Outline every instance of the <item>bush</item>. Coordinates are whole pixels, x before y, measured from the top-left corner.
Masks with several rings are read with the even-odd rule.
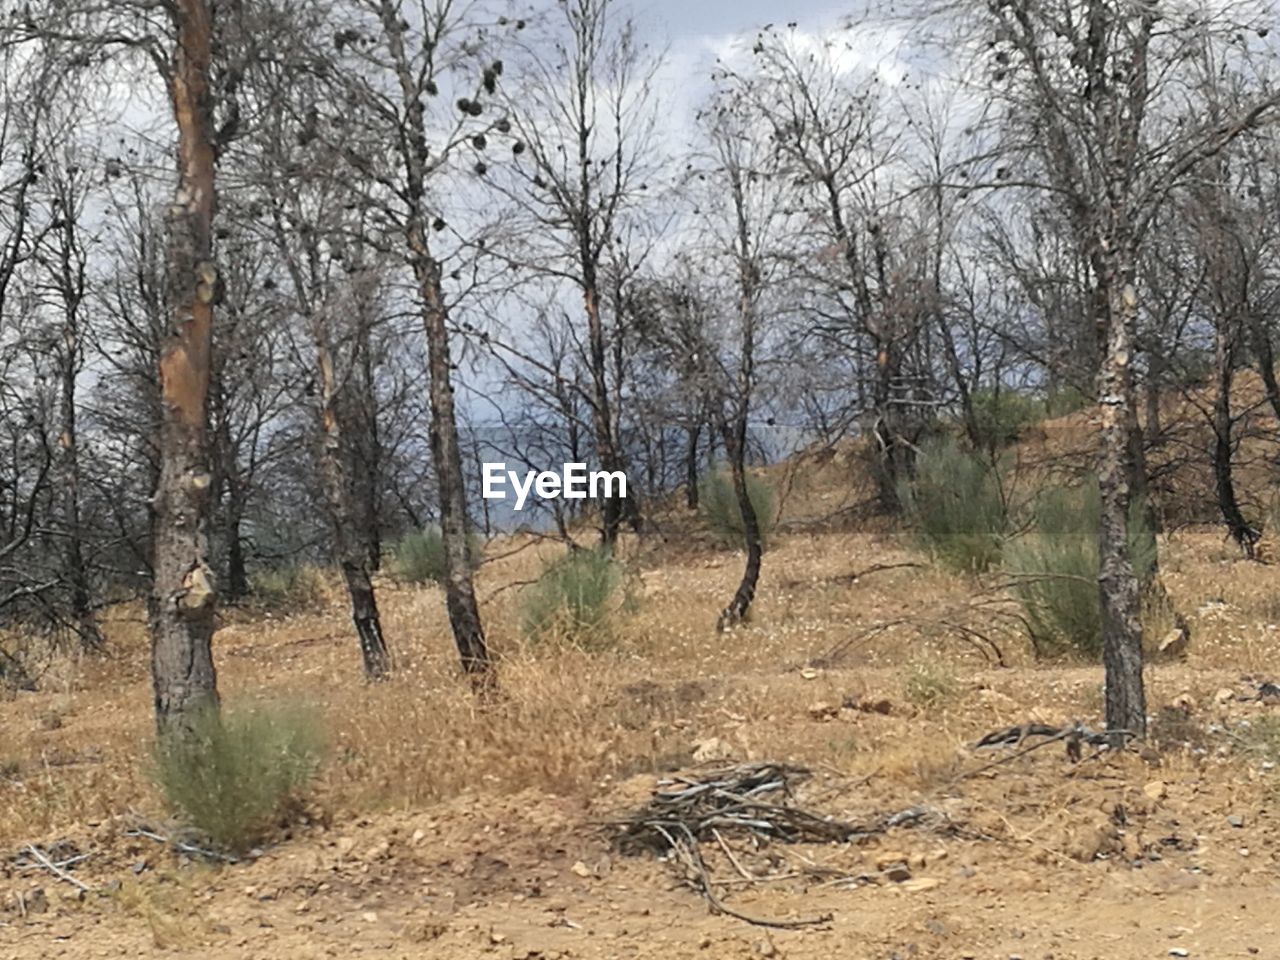
[[[305,563],[286,565],[254,572],[249,581],[253,597],[260,603],[270,608],[288,609],[297,608],[322,607],[328,602],[329,589],[324,570],[314,564]]]
[[[398,578],[416,584],[431,582],[440,583],[447,577],[443,538],[439,528],[434,526],[411,532],[404,536],[393,549],[393,572]],[[478,567],[482,556],[482,545],[476,534],[468,533],[469,556],[473,570]]]
[[[915,477],[900,486],[899,495],[907,520],[924,548],[936,559],[955,570],[967,573],[984,572],[999,561],[1008,522],[1007,510],[1000,486],[996,467],[986,459],[963,448],[953,438],[937,438],[924,444],[917,459]]]
[[[1043,411],[1041,403],[1017,391],[983,389],[971,394],[971,402],[979,446],[984,449],[997,450],[1013,444],[1026,426],[1041,418]]]
[[[729,548],[743,548],[745,541],[742,513],[738,503],[731,472],[727,469],[719,469],[706,474],[699,483],[699,510],[705,522],[720,543]],[[746,480],[748,496],[757,517],[763,547],[767,547],[773,527],[775,501],[773,489],[766,481],[748,472]]]
[[[1045,402],[1047,416],[1053,418],[1065,416],[1083,409],[1091,405],[1094,400],[1086,393],[1075,386],[1062,386],[1051,392]]]
[[[263,840],[280,819],[299,806],[305,789],[318,770],[324,745],[315,717],[308,711],[275,707],[223,713],[210,711],[196,718],[190,737],[177,737],[157,745],[153,757],[153,776],[168,803],[217,848],[241,854]]]
[[[1024,608],[1033,641],[1039,654],[1076,653],[1095,660],[1102,654],[1102,623],[1098,581],[1099,565],[1097,540],[1100,517],[1100,499],[1096,480],[1077,488],[1056,488],[1045,491],[1035,505],[1031,532],[1005,547],[1005,568],[1018,579],[1013,589]],[[1148,529],[1141,503],[1133,502],[1129,523],[1129,554],[1140,582],[1147,582],[1155,568],[1154,539]]]
[[[956,696],[960,688],[955,676],[944,665],[922,661],[911,664],[905,674],[903,684],[905,697],[912,704],[922,709],[930,710],[941,706]]]
[[[608,552],[597,549],[573,550],[548,565],[537,582],[526,590],[523,601],[523,631],[532,639],[558,638],[586,647],[603,645],[608,640],[614,608],[613,598],[623,580],[621,567]]]

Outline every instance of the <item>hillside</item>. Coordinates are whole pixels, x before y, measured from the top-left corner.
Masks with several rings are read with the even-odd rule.
[[[1272,767],[1280,760],[1280,705],[1256,697],[1260,680],[1280,677],[1274,567],[1242,561],[1216,528],[1177,528],[1162,544],[1165,583],[1193,630],[1187,660],[1149,668],[1153,736],[1140,752],[1070,761],[1061,748],[977,752],[971,745],[989,731],[1030,722],[1100,724],[1102,669],[1078,663],[1037,663],[1012,620],[992,618],[981,584],[933,568],[894,531],[860,529],[850,514],[868,490],[853,446],[769,468],[784,505],[750,625],[718,637],[711,626],[740,575],[740,556],[713,548],[678,511],[659,519],[660,535],[625,543],[633,598],[598,651],[531,644],[520,636],[520,588],[558,548],[531,540],[495,543],[477,581],[487,626],[502,661],[503,702],[481,709],[458,680],[439,590],[383,584],[384,625],[399,666],[389,683],[365,686],[341,595],[287,615],[230,611],[214,639],[221,688],[230,709],[268,700],[312,705],[322,717],[332,748],[306,812],[242,863],[213,865],[136,832],[173,830],[147,772],[152,700],[141,610],[115,609],[107,626],[114,656],[104,661],[58,660],[37,689],[0,701],[0,957],[184,956],[281,958],[376,953],[399,957],[866,957],[1056,958],[1239,957],[1271,955],[1279,921],[1267,911],[1280,892]],[[841,821],[868,825],[916,808],[903,822],[841,842],[754,842],[731,830],[700,845],[715,897],[732,911],[780,922],[830,917],[796,929],[764,927],[710,911],[689,864],[618,850],[612,822],[647,804],[660,778],[765,760],[806,767],[788,804]],[[1026,435],[1018,452],[1027,462],[1088,436],[1087,413]],[[73,883],[34,863],[28,843],[68,866]],[[1264,499],[1266,473],[1251,466],[1249,493]],[[1176,492],[1201,483],[1190,471],[1169,481]]]

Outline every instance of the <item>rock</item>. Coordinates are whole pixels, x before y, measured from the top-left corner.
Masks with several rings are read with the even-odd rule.
[[[1189,716],[1193,713],[1196,707],[1196,703],[1193,697],[1188,693],[1184,692],[1171,700],[1169,706]]]
[[[1169,955],[1173,957],[1179,957],[1184,958],[1190,956],[1189,952],[1186,948],[1177,947],[1169,949]]]
[[[1167,795],[1167,785],[1162,781],[1157,780],[1147,783],[1143,788],[1143,792],[1151,801],[1159,801],[1165,799]]]
[[[583,861],[579,860],[572,865],[571,872],[582,878],[588,878],[594,875],[591,870]]]
[[[753,949],[755,955],[762,958],[772,958],[778,955],[777,949],[770,939],[766,938],[755,943]]]
[[[702,763],[730,759],[734,755],[734,750],[729,744],[717,737],[712,737],[704,740],[693,742],[694,749],[692,758],[695,763]]]
[[[914,893],[929,891],[942,885],[942,879],[931,877],[908,878],[901,883],[901,889]]]
[[[366,911],[361,914],[362,920],[367,923],[375,923],[378,919],[378,914],[373,911]]]
[[[1157,648],[1157,654],[1161,659],[1171,660],[1185,658],[1190,636],[1188,630],[1184,627],[1175,627],[1164,636]]]
[[[810,667],[806,667],[800,671],[800,676],[806,680],[812,680],[818,677],[819,671]]]
[[[422,842],[426,837],[426,833],[421,829],[416,829],[411,836],[411,845],[416,846]]]
[[[1242,816],[1233,814],[1228,816],[1226,819],[1228,824],[1233,827],[1238,829],[1244,827],[1245,821]]]
[[[340,857],[347,857],[353,852],[357,842],[353,838],[347,837],[340,837],[336,842],[335,846]]]
[[[1226,687],[1218,689],[1215,693],[1213,698],[1215,703],[1221,705],[1236,698],[1236,693],[1234,689]]]
[[[890,865],[883,870],[883,876],[887,879],[895,883],[902,883],[911,879],[911,873],[905,862],[899,862]]]
[[[49,906],[48,898],[43,888],[38,887],[32,889],[22,896],[23,908],[27,914],[40,913],[48,912]]]

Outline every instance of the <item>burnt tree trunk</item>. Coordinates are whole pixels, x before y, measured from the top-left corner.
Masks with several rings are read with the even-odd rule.
[[[208,525],[210,481],[206,403],[208,398],[214,306],[220,295],[220,279],[212,257],[212,222],[215,210],[215,163],[209,82],[213,39],[212,6],[208,0],[176,0],[170,7],[177,38],[170,73],[170,93],[178,134],[178,186],[168,213],[168,257],[166,269],[173,324],[163,340],[159,363],[161,406],[158,483],[154,497],[154,579],[151,622],[153,687],[157,727],[162,738],[188,729],[196,712],[219,708],[211,646],[217,594],[208,554]]]
[[[1221,514],[1231,536],[1250,559],[1254,558],[1254,548],[1260,536],[1244,517],[1239,506],[1234,485],[1232,462],[1234,449],[1231,398],[1235,349],[1234,329],[1230,317],[1220,316],[1215,333],[1215,390],[1213,420],[1214,442],[1212,460],[1217,498]]]
[[[391,670],[391,660],[382,630],[372,582],[367,545],[359,534],[351,484],[347,473],[338,403],[338,391],[327,337],[320,327],[320,319],[312,317],[313,336],[317,352],[321,407],[320,414],[322,436],[320,455],[336,556],[343,574],[350,600],[353,624],[357,633],[364,674],[371,681],[383,680]]]
[[[428,351],[430,413],[429,440],[439,491],[439,514],[447,574],[443,585],[451,628],[464,671],[476,692],[486,697],[496,690],[496,668],[487,645],[474,588],[468,533],[467,499],[452,382],[447,303],[442,284],[441,266],[430,249],[426,226],[429,220],[425,199],[427,174],[426,159],[430,154],[426,133],[422,77],[411,67],[404,43],[404,29],[397,4],[382,0],[379,12],[404,106],[400,157],[403,167],[407,213],[404,223],[409,262],[416,281]]]
[[[699,420],[687,429],[687,442],[685,455],[686,493],[686,505],[689,510],[697,510],[699,506],[699,461],[698,452],[702,424]]]
[[[244,514],[244,498],[234,481],[229,489],[224,526],[224,534],[227,544],[227,597],[232,600],[241,599],[248,595],[249,588],[242,530]]]
[[[592,421],[597,458],[604,471],[613,472],[621,469],[621,462],[613,429],[612,403],[608,391],[605,339],[594,266],[584,253],[584,302],[588,328],[588,358],[591,377],[591,397]],[[604,548],[611,551],[616,544],[625,506],[618,497],[605,497],[601,505],[601,543]]]
[[[745,416],[738,416],[731,425],[726,419],[722,425],[722,433],[729,462],[736,501],[742,518],[744,542],[747,555],[743,575],[730,603],[719,616],[716,630],[721,632],[747,619],[756,592],[762,564],[763,546],[759,520],[749,495],[745,465]]]
[[[1109,321],[1099,380],[1102,447],[1099,460],[1100,519],[1099,528],[1099,586],[1103,633],[1103,655],[1106,678],[1106,720],[1108,729],[1144,736],[1146,729],[1146,705],[1142,671],[1143,663],[1140,591],[1129,549],[1129,522],[1132,493],[1132,428],[1135,402],[1131,364],[1138,307],[1133,250],[1123,247],[1117,251],[1109,251],[1103,278],[1109,305]]]
[[[84,532],[81,512],[79,446],[77,411],[77,380],[84,361],[80,322],[80,309],[85,293],[85,259],[76,232],[77,228],[69,181],[68,188],[62,199],[65,212],[58,234],[55,283],[59,288],[63,306],[62,352],[59,357],[60,395],[59,468],[61,521],[65,540],[62,574],[68,585],[69,614],[83,651],[100,654],[105,648],[105,641],[93,610],[91,583],[84,555]]]
[[[478,693],[488,694],[496,684],[496,674],[483,629],[473,583],[466,503],[466,488],[458,436],[451,371],[447,308],[441,284],[439,264],[427,252],[425,232],[419,220],[411,224],[411,244],[415,250],[414,267],[424,308],[423,319],[428,349],[431,417],[429,439],[440,494],[439,511],[447,574],[444,585],[448,615],[463,668]]]

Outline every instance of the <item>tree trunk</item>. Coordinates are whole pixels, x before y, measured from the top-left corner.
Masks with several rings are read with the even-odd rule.
[[[382,0],[378,7],[405,109],[401,154],[409,210],[405,222],[405,237],[410,261],[418,288],[427,343],[430,386],[430,446],[439,489],[439,513],[447,574],[444,587],[451,627],[464,671],[476,692],[485,697],[496,691],[496,669],[487,646],[475,594],[468,538],[466,491],[451,377],[447,303],[441,283],[441,267],[429,248],[426,227],[428,220],[424,199],[427,175],[426,159],[430,154],[425,127],[421,79],[410,66],[405,47],[398,3]]]
[[[688,437],[685,460],[686,486],[686,502],[688,510],[697,510],[699,505],[699,461],[698,454],[699,440],[702,426],[701,422],[695,422],[687,431]]]
[[[244,506],[241,495],[233,488],[229,494],[225,522],[225,534],[228,554],[227,565],[228,584],[227,589],[227,596],[229,600],[241,599],[248,595],[249,589],[243,539],[241,531],[243,520]]]
[[[79,326],[79,307],[83,293],[83,264],[78,270],[72,260],[75,226],[70,218],[65,221],[61,263],[65,313],[63,336],[64,355],[61,359],[60,437],[61,509],[65,540],[63,575],[68,583],[70,615],[84,652],[101,653],[105,648],[105,641],[92,608],[92,591],[83,552],[84,535],[80,505],[80,480],[76,388],[80,366],[81,349]],[[79,282],[74,279],[78,271]]]
[[[391,660],[382,630],[370,575],[368,552],[358,531],[351,487],[345,465],[335,377],[326,334],[321,328],[319,318],[312,317],[320,385],[322,439],[320,448],[321,462],[337,559],[342,570],[350,599],[353,623],[357,633],[365,677],[372,681],[384,680],[391,668]]]
[[[586,270],[587,283],[584,293],[584,301],[588,324],[589,363],[592,382],[592,418],[597,457],[603,470],[611,472],[621,469],[619,455],[613,430],[613,421],[607,379],[605,340],[598,293],[594,285],[594,268]],[[602,531],[601,542],[605,549],[611,551],[616,544],[623,512],[623,505],[617,497],[606,497],[601,504]]]
[[[1260,375],[1265,387],[1268,400],[1276,417],[1280,421],[1280,385],[1277,381],[1275,369],[1275,359],[1270,337],[1256,311],[1249,311],[1249,324],[1255,356],[1258,366]]]
[[[1233,453],[1231,399],[1234,356],[1234,337],[1230,319],[1220,315],[1217,325],[1215,343],[1215,378],[1213,467],[1216,491],[1221,514],[1231,536],[1251,560],[1254,556],[1254,548],[1260,535],[1245,519],[1240,509],[1234,487],[1232,464]]]
[[[744,621],[748,616],[755,594],[761,569],[763,548],[759,519],[750,498],[745,466],[745,417],[739,417],[736,424],[723,423],[722,432],[729,461],[736,499],[742,517],[744,540],[747,556],[742,578],[731,602],[721,613],[717,622],[717,632],[722,632]]]
[[[217,592],[209,562],[207,533],[210,481],[206,404],[209,386],[213,310],[222,286],[212,256],[212,221],[215,209],[215,153],[213,144],[209,82],[213,27],[209,0],[175,0],[171,10],[178,37],[171,70],[171,100],[178,131],[178,187],[168,214],[168,260],[166,269],[173,323],[163,343],[158,367],[162,408],[159,449],[160,473],[155,494],[153,618],[151,622],[153,683],[157,728],[162,738],[189,729],[195,713],[219,707],[211,648]]]
[[[441,286],[439,265],[428,253],[421,221],[413,221],[411,243],[415,251],[414,267],[424,308],[423,319],[427,339],[431,405],[430,444],[440,495],[439,511],[447,574],[444,586],[451,626],[464,670],[478,694],[489,694],[496,684],[496,674],[484,634],[473,584],[466,504],[466,489],[456,422],[445,300]]]
[[[1099,537],[1099,581],[1103,634],[1103,654],[1106,677],[1106,720],[1108,729],[1145,736],[1146,718],[1139,584],[1135,576],[1128,543],[1132,469],[1131,425],[1135,419],[1131,362],[1138,307],[1132,251],[1109,251],[1105,278],[1110,318],[1099,380],[1102,445],[1099,467],[1100,512]],[[1123,734],[1116,734],[1117,746],[1124,740]]]

